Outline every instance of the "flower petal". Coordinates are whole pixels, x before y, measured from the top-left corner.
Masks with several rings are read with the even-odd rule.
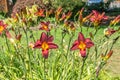
[[[42,55],[46,60],[48,58],[49,50],[42,50]]]
[[[9,31],[6,30],[6,34],[7,38],[10,38],[8,39],[12,38],[12,37]]]
[[[55,44],[50,42],[49,42],[48,41],[49,49],[55,49],[59,47]]]
[[[113,50],[108,51],[110,52],[104,57],[107,59],[108,59],[112,56],[113,52]]]
[[[78,38],[79,43],[81,41],[83,41],[84,43],[85,39],[84,36],[80,31]]]
[[[94,46],[94,44],[91,40],[90,38],[86,38],[85,43],[86,43],[86,47],[89,48],[93,46]]]
[[[54,38],[53,36],[49,36],[47,40],[49,41],[47,42],[51,42],[55,39]]]
[[[42,22],[41,21],[39,30],[41,30],[50,31],[49,26],[50,22],[49,21],[47,22]]]
[[[51,21],[46,21],[48,22],[41,22],[40,24],[43,26],[49,26],[50,22]]]
[[[16,40],[20,41],[22,36],[20,33],[19,35],[17,35],[15,36]]]
[[[44,32],[42,32],[40,39],[40,41],[41,43],[45,41],[46,41],[47,37],[46,33]]]
[[[99,12],[95,10],[92,10],[92,13],[97,17],[99,14]]]
[[[103,16],[103,19],[106,20],[108,19],[108,16]]]
[[[33,48],[41,48],[41,44],[40,40],[36,40],[38,41],[35,43]]]
[[[80,53],[82,57],[86,57],[86,49],[82,50],[80,50]]]
[[[74,50],[78,49],[79,42],[77,41],[79,40],[75,40],[75,41],[70,49],[70,50]]]
[[[49,25],[50,23],[50,21],[48,21],[47,20],[46,25]]]

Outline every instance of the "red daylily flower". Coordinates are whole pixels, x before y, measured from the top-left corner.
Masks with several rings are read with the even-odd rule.
[[[70,25],[69,29],[72,31],[76,31],[74,30],[76,29],[73,22],[71,22]]]
[[[83,24],[83,23],[87,21],[93,14],[94,13],[92,13],[85,17],[83,17],[83,13],[84,9],[83,7],[78,13],[79,13],[79,18],[78,19],[80,23],[81,27]]]
[[[66,20],[68,20],[71,16],[72,14],[73,13],[69,11],[66,15]]]
[[[15,36],[16,40],[20,41],[22,36],[22,34],[17,35]]]
[[[46,16],[44,14],[44,9],[38,9],[38,12],[35,13],[35,15],[42,17]]]
[[[70,23],[70,21],[65,21],[64,24],[65,27],[68,27]]]
[[[55,17],[58,22],[60,15],[62,11],[62,7],[60,7],[56,10],[55,15]]]
[[[49,15],[53,14],[54,10],[52,9],[48,10],[46,10],[46,17],[50,16]]]
[[[82,20],[83,16],[83,14],[84,8],[82,8],[79,12],[79,19]]]
[[[110,50],[108,54],[105,55],[101,54],[102,59],[105,61],[106,61],[112,56],[113,52],[113,50]]]
[[[61,19],[60,17],[60,21],[64,20],[64,18],[66,22],[71,16],[72,14],[73,13],[69,11],[67,14],[63,13]]]
[[[93,14],[90,19],[91,21],[94,25],[96,28],[102,21],[103,20],[107,20],[108,18],[109,17],[105,16],[105,12],[104,12],[101,14],[95,10],[92,11]]]
[[[105,35],[108,36],[109,36],[116,32],[118,30],[110,29],[112,28],[107,28],[104,32]]]
[[[65,19],[66,17],[65,13],[64,12],[59,20],[61,21]]]
[[[110,22],[110,26],[114,25],[114,26],[118,23],[120,22],[120,15],[118,15],[115,19]]]
[[[73,22],[69,21],[65,21],[64,24],[64,26],[66,30],[75,31],[76,27],[75,27]]]
[[[6,31],[6,35],[8,39],[12,38],[11,33],[10,35],[9,31]]]
[[[0,36],[5,29],[6,29],[7,25],[5,24],[4,23],[4,22],[0,20]]]
[[[48,58],[49,50],[50,49],[54,49],[58,48],[58,46],[52,42],[54,38],[52,37],[54,36],[47,36],[47,34],[43,32],[41,35],[40,39],[36,41],[36,44],[35,42],[34,48],[41,48],[42,50],[42,54],[44,58]]]
[[[62,11],[62,7],[59,7],[56,11],[56,15],[60,15],[60,14]]]
[[[9,32],[10,31],[6,31],[6,35],[8,39],[9,39],[11,43],[15,44],[15,40],[14,40]]]
[[[107,59],[108,59],[112,56],[113,52],[113,50],[108,51],[110,52],[104,57]]]
[[[79,49],[80,51],[80,53],[82,57],[86,57],[86,51],[87,47],[88,49],[93,46],[94,46],[94,43],[89,39],[91,38],[87,38],[85,39],[83,34],[80,32],[77,40],[76,39],[71,48],[71,50],[74,50]]]
[[[39,23],[41,24],[41,27],[39,29],[41,30],[50,31],[49,26],[50,22],[49,21],[47,22],[43,22]]]
[[[15,44],[15,40],[18,41],[20,41],[22,36],[21,34],[17,35],[14,37],[12,36],[8,30],[6,30],[6,35],[9,40],[13,43]]]
[[[17,14],[11,14],[11,18],[13,18],[14,22],[17,22],[18,21],[18,17]]]

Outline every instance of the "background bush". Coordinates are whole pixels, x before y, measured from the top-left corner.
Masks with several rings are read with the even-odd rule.
[[[45,3],[47,3],[47,2],[51,4],[53,8],[58,8],[60,6],[64,8],[64,11],[68,11],[69,10],[73,11],[74,9],[81,9],[81,7],[83,7],[85,3],[81,0],[44,0]],[[77,11],[78,10],[76,10],[76,11]]]

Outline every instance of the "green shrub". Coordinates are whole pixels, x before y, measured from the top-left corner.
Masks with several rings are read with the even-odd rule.
[[[4,19],[6,16],[7,15],[3,12],[0,12],[0,20]]]
[[[79,9],[84,6],[84,2],[81,0],[46,0],[48,1],[44,0],[47,2],[47,1],[51,3],[52,7],[57,8],[60,6],[64,8],[65,11],[71,10],[71,11],[75,9]]]

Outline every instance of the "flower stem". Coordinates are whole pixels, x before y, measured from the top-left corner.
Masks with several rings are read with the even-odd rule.
[[[81,68],[80,72],[81,70],[79,80],[81,80],[83,72],[86,59],[87,58],[83,58],[83,62]]]
[[[14,46],[15,50],[17,54],[16,54],[20,61],[21,58],[24,68],[23,66],[25,73],[25,79],[27,79],[27,71],[24,58],[23,57],[20,53],[20,51],[18,47],[19,46]]]
[[[80,71],[80,75],[78,80],[81,80],[82,79],[83,69],[84,71],[85,62],[89,54],[89,48],[88,51],[87,56],[82,59],[83,61],[82,65],[80,69],[81,73]]]
[[[100,71],[106,63],[105,62],[101,62],[98,67],[97,66],[96,73],[95,80],[97,79]]]
[[[72,33],[72,35],[69,40],[67,52],[67,56],[68,56],[70,45],[71,42],[74,35]]]
[[[30,74],[32,74],[31,67],[31,62],[30,55],[30,51],[28,46],[29,44],[27,31],[24,27],[23,29],[26,37],[27,47],[27,52],[29,60],[28,67],[29,72],[30,70]]]
[[[55,22],[55,26],[54,30],[55,38],[56,40],[57,28],[57,24],[59,23]]]
[[[76,21],[76,19],[79,14],[80,13],[76,13],[76,15],[74,17],[74,21]],[[79,22],[79,19],[78,20]]]
[[[114,39],[113,40],[112,46],[110,47],[110,51],[111,50],[116,42],[120,37],[119,35],[118,37],[117,37]]]
[[[97,60],[97,58],[98,54],[97,56],[98,52],[97,46],[95,46],[95,63]]]
[[[11,52],[10,49],[7,38],[7,36],[5,34],[5,39],[7,47],[9,52]]]
[[[33,34],[33,31],[31,30],[29,30],[33,39],[34,43],[35,42],[35,38]]]
[[[67,33],[62,33],[62,36],[61,45],[63,49],[63,40],[66,34]]]
[[[46,80],[46,72],[45,69],[46,71],[45,62],[45,57],[44,59],[44,80]]]
[[[80,26],[81,31],[82,33],[82,26]]]

